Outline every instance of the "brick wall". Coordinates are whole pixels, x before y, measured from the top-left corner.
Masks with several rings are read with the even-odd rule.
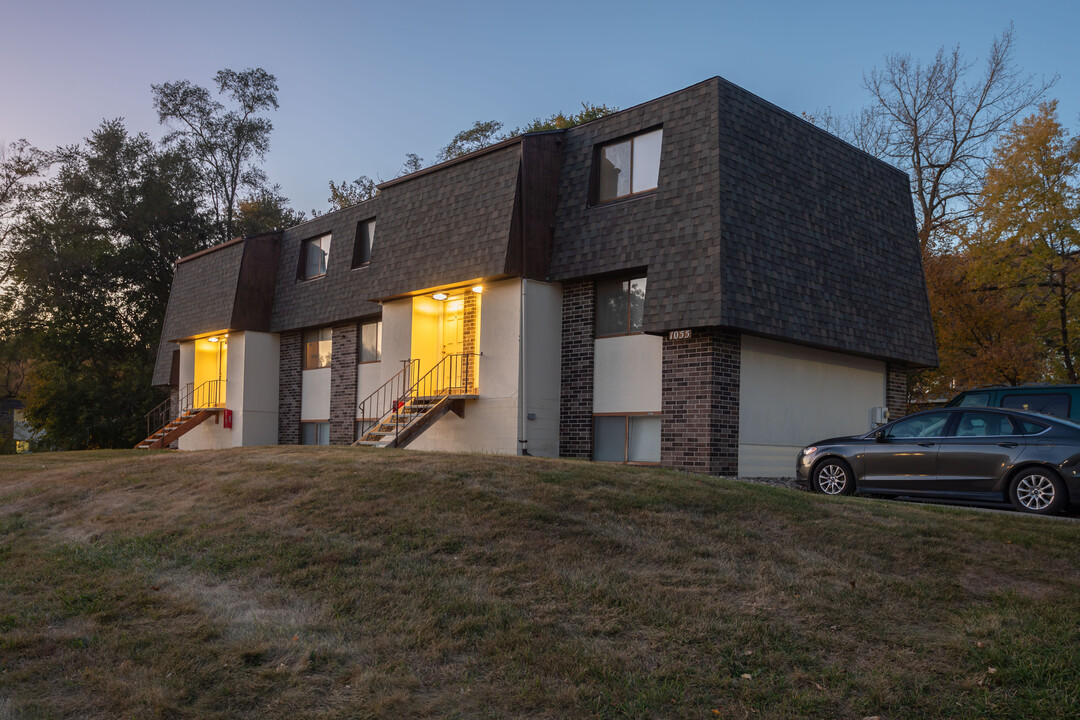
[[[719,330],[694,330],[691,338],[684,340],[664,339],[662,354],[662,404],[661,465],[690,471],[718,475],[736,475],[738,454],[739,379],[741,359],[740,340],[737,333]]]
[[[470,392],[477,392],[478,380],[477,374],[478,368],[477,358],[471,356],[479,351],[478,322],[481,295],[467,290],[464,297],[463,319],[463,347],[462,352],[466,354],[465,365],[462,369],[464,373],[464,384]]]
[[[592,458],[592,425],[595,309],[595,286],[592,280],[580,281],[566,281],[563,286],[561,369],[561,389],[559,447],[560,458]]]
[[[908,414],[907,403],[907,390],[908,372],[907,368],[895,363],[888,363],[886,381],[886,405],[890,413],[890,419],[897,419]]]
[[[355,422],[357,411],[357,371],[359,347],[358,338],[358,326],[355,322],[333,326],[332,331],[330,401],[330,445],[347,445],[352,443],[355,438]]]
[[[281,332],[280,339],[279,408],[278,443],[284,445],[300,444],[301,387],[302,381],[302,336],[300,330]]]

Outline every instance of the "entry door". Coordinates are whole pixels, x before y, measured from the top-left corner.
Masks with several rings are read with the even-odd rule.
[[[463,360],[460,354],[464,352],[464,299],[460,296],[448,298],[443,304],[443,320],[441,329],[443,357],[453,355],[457,356],[444,362],[442,374],[442,386],[452,392],[462,392],[465,385]]]
[[[867,489],[884,489],[901,492],[933,489],[937,476],[937,462],[940,445],[946,433],[950,412],[922,414],[900,420],[885,428],[886,438],[884,442],[868,442],[865,447],[864,472],[860,487]]]

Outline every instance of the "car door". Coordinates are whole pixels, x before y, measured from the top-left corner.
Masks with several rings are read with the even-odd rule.
[[[1006,413],[973,410],[961,412],[950,433],[940,444],[938,460],[938,480],[931,490],[932,494],[951,495],[973,499],[988,499],[1003,475],[1013,467],[1025,450],[1027,442]],[[1000,499],[1000,492],[994,499]]]
[[[937,459],[939,444],[945,435],[952,413],[948,411],[917,413],[882,428],[884,434],[883,441],[867,443],[865,447],[864,464],[864,474],[859,483],[859,488],[885,490],[901,494],[932,489],[937,476]]]

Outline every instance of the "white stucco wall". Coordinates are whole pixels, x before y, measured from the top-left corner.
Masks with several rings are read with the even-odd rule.
[[[743,335],[742,340],[740,383],[740,413],[739,474],[746,476],[775,477],[793,476],[796,456],[806,444],[830,437],[859,433],[869,430],[871,408],[885,405],[886,370],[884,362]]]
[[[329,421],[330,409],[330,391],[331,369],[328,367],[302,371],[301,404],[301,421]]]
[[[650,335],[628,335],[616,337],[601,338],[595,339],[593,413],[660,412],[661,408],[662,337]]]
[[[402,369],[402,361],[411,358],[412,308],[412,298],[383,303],[382,361],[378,364],[380,381],[375,386],[381,385]],[[361,394],[358,401],[367,395]],[[376,388],[372,387],[367,393]]]
[[[384,362],[376,362],[360,363],[357,367],[357,406],[356,417],[360,419],[359,408],[359,403],[365,400],[368,396],[382,385],[384,381],[382,375]],[[397,363],[396,366],[399,371],[401,367],[401,363]]]
[[[242,383],[242,398],[241,417],[242,445],[247,446],[276,444],[278,433],[279,369],[280,346],[279,335],[269,333],[245,332]]]
[[[526,412],[535,415],[535,420],[526,420],[524,426],[530,454],[538,456],[558,457],[561,383],[561,345],[562,285],[527,280],[526,309],[526,357],[524,361],[526,381],[525,398]]]
[[[479,385],[480,399],[467,401],[464,419],[449,412],[412,443],[408,448],[422,450],[470,451],[509,454],[517,454],[519,366],[518,362],[520,318],[520,280],[514,279],[485,286],[481,307],[480,334]],[[387,314],[384,306],[384,344],[390,330],[387,325]]]

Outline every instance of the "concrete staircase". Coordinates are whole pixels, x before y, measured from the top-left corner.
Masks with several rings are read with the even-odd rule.
[[[368,429],[354,445],[381,448],[393,447],[398,448],[406,446],[449,411],[453,410],[460,416],[464,415],[463,400],[445,394],[436,396],[420,396],[408,398],[396,410],[392,410]]]

